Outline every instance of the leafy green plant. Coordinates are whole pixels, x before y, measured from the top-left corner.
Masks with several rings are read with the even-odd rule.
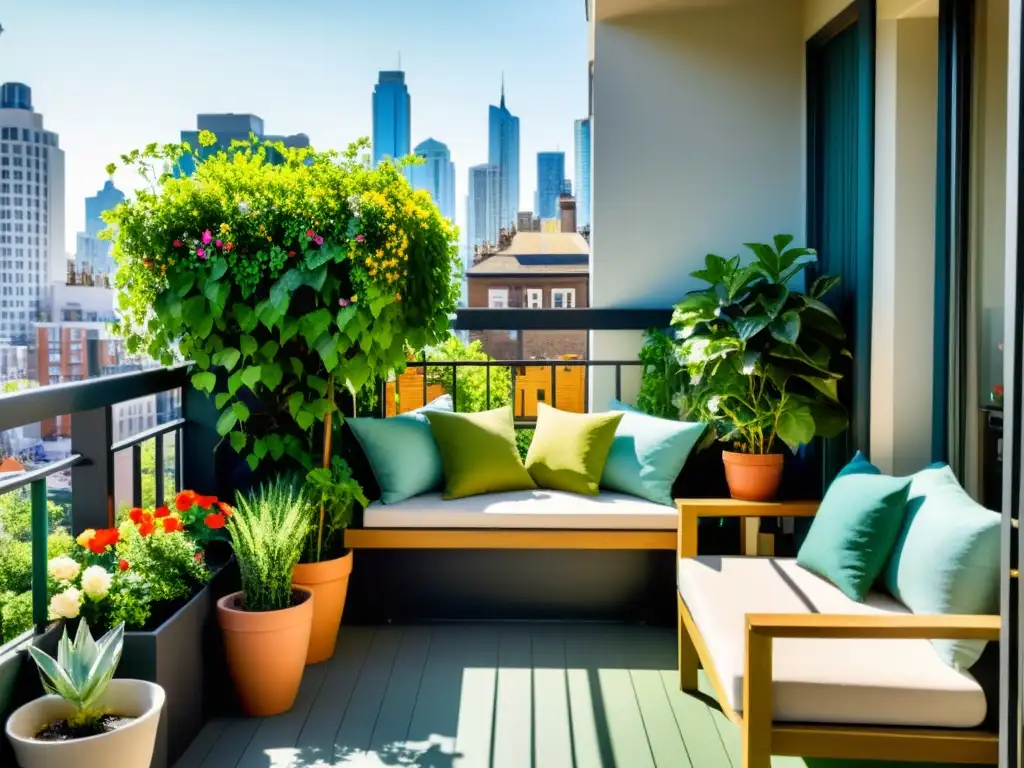
[[[28,649],[39,670],[43,686],[47,693],[59,696],[72,705],[75,710],[67,723],[73,728],[87,728],[96,724],[106,713],[94,706],[106,689],[115,672],[121,656],[123,643],[124,625],[120,623],[95,642],[92,636],[87,621],[83,619],[80,623],[73,643],[69,640],[68,627],[64,628],[55,659],[31,644]]]
[[[192,386],[211,395],[218,410],[217,430],[254,470],[263,460],[294,462],[307,471],[314,467],[316,427],[338,409],[332,392],[337,385],[357,396],[367,383],[405,368],[407,347],[426,348],[446,337],[457,294],[458,234],[425,191],[413,191],[400,168],[388,163],[369,169],[359,158],[368,141],[357,142],[341,155],[257,140],[234,141],[226,151],[211,151],[217,137],[204,130],[195,149],[187,143],[153,144],[122,156],[122,164],[137,169],[150,185],[106,215],[118,267],[115,282],[119,292],[120,328],[130,352],[143,351],[165,363],[193,361]]]
[[[310,528],[301,562],[313,563],[320,562],[326,557],[331,557],[341,549],[341,533],[350,525],[354,503],[358,503],[365,507],[369,502],[364,493],[362,487],[354,478],[347,462],[335,456],[330,467],[320,467],[309,471],[306,476],[306,500],[316,511],[314,523]]]
[[[273,611],[290,607],[292,599],[292,572],[302,553],[311,524],[309,513],[309,502],[303,491],[290,482],[280,478],[249,495],[238,494],[236,510],[226,521],[240,570],[244,609],[250,611]]]
[[[490,366],[489,374],[486,366],[460,366],[456,375],[452,366],[427,367],[428,384],[440,384],[448,394],[454,393],[454,406],[456,411],[461,413],[482,411],[505,406],[512,402],[511,386],[511,368],[504,366]],[[479,339],[466,344],[456,337],[451,336],[442,343],[428,350],[427,357],[429,362],[452,361],[463,361],[484,362],[494,360],[482,349],[482,343]]]
[[[676,345],[672,337],[660,329],[650,329],[644,333],[644,343],[638,356],[642,366],[641,385],[637,400],[638,409],[650,415],[668,419],[678,419],[681,411],[681,393],[685,378],[685,372],[677,357]]]
[[[147,583],[147,602],[182,600],[189,597],[195,588],[209,580],[210,575],[201,558],[197,558],[197,547],[184,531],[179,530],[169,533],[158,530],[148,535],[142,533],[139,526],[127,520],[119,528],[120,539],[116,546],[117,564]]]
[[[719,438],[741,452],[762,454],[778,451],[782,442],[794,451],[816,437],[833,437],[845,429],[849,420],[837,394],[837,384],[842,376],[841,361],[850,354],[844,346],[845,332],[835,313],[821,300],[840,278],[826,275],[815,280],[806,294],[789,288],[789,283],[817,258],[814,250],[788,247],[794,238],[778,234],[773,244],[747,243],[756,260],[743,266],[738,255],[730,259],[708,254],[704,268],[691,275],[710,284],[707,289],[692,292],[675,308],[672,324],[677,330],[679,360],[686,370],[682,390],[684,409],[692,416],[712,424]]]

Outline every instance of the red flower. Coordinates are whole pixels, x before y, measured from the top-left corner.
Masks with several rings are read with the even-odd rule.
[[[308,229],[306,232],[306,236],[311,239],[315,237],[315,231],[312,229]]]
[[[95,554],[99,555],[104,553],[108,547],[116,545],[119,540],[119,534],[117,528],[110,528],[108,529],[102,529],[97,531],[88,544],[89,549]]]
[[[142,523],[138,526],[138,530],[141,536],[145,537],[154,533],[155,529],[155,524],[152,515],[148,513],[145,513]]]
[[[129,515],[130,520],[136,525],[138,525],[142,522],[143,516],[145,513],[142,508],[135,507],[130,510]]]
[[[175,517],[166,517],[163,521],[163,529],[165,533],[171,533],[183,530],[183,526],[180,520]]]
[[[211,529],[219,529],[224,527],[226,523],[225,515],[218,513],[213,513],[206,516],[204,520],[206,526]]]
[[[203,559],[203,552],[199,551],[201,552],[196,552],[194,556],[194,560],[197,562],[201,562]]]
[[[178,240],[174,240],[172,244],[174,247],[179,248],[183,246],[183,245],[182,241]]]
[[[193,491],[185,490],[177,494],[175,501],[175,504],[178,511],[188,511],[196,502],[196,495]]]
[[[195,494],[195,503],[205,510],[209,510],[218,501],[215,496],[207,496]]]
[[[143,259],[142,263],[145,267],[149,268],[153,266],[153,261],[150,259]]]
[[[128,561],[124,559],[120,559],[118,565],[120,571],[122,572],[129,571],[130,565]]]
[[[224,250],[229,251],[234,249],[235,247],[233,243],[229,242],[225,244],[224,249]]]
[[[294,257],[296,254],[296,252],[294,251],[289,251],[288,254],[289,257]]]
[[[154,512],[154,517],[158,519],[168,517],[171,513],[169,508],[165,505],[164,505],[157,508]]]
[[[218,501],[217,506],[225,517],[231,517],[234,512],[233,508],[228,504],[224,502]]]

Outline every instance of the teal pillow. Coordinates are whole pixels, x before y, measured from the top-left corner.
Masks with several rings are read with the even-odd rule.
[[[828,489],[797,556],[797,564],[831,582],[853,600],[862,601],[884,568],[900,532],[906,509],[910,480],[865,472],[841,473]]]
[[[850,462],[846,465],[837,473],[837,477],[853,474],[870,474],[877,475],[881,474],[881,470],[873,464],[858,450]]]
[[[916,614],[998,614],[1000,609],[1000,516],[975,502],[960,485],[951,469],[942,465],[919,472],[912,479],[906,517],[884,574],[884,583],[889,592]],[[984,650],[987,641],[971,640],[933,640],[934,645],[942,658],[952,666],[966,670],[975,664]]]
[[[440,453],[424,413],[428,411],[453,411],[452,397],[445,395],[429,403],[425,407],[390,418],[350,418],[346,420],[365,455],[381,492],[380,501],[384,504],[395,504],[417,495],[439,489],[443,483],[443,471]]]
[[[673,506],[672,487],[690,453],[699,440],[706,427],[703,423],[676,421],[649,416],[613,399],[611,409],[622,413],[600,482],[602,488],[632,495],[663,505]]]

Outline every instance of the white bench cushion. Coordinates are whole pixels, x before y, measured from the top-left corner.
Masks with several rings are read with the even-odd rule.
[[[534,490],[487,494],[452,500],[443,500],[440,493],[423,494],[395,504],[384,505],[374,501],[364,512],[364,526],[380,528],[463,528],[638,530],[675,530],[678,518],[675,509],[623,494],[602,492],[594,498],[560,491],[538,489]]]
[[[928,640],[782,638],[773,641],[774,717],[775,721],[976,728],[984,719],[987,709],[985,694],[976,679],[945,664]],[[741,712],[746,639],[745,616],[750,613],[837,614],[877,615],[911,613],[901,604],[885,594],[871,592],[863,604],[851,600],[831,584],[798,566],[794,559],[703,556],[679,561],[678,588],[707,647],[732,709]]]

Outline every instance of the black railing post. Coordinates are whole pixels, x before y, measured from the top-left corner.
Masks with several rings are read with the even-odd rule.
[[[30,487],[31,510],[30,527],[32,539],[31,547],[32,559],[31,577],[32,615],[36,634],[42,634],[46,627],[48,616],[47,574],[48,570],[48,534],[47,483],[45,478],[33,482]]]
[[[154,468],[155,493],[154,506],[160,506],[165,503],[164,495],[164,435],[159,435],[154,438]]]
[[[83,457],[83,462],[72,468],[72,496],[71,519],[72,532],[76,535],[87,528],[100,529],[112,526],[114,517],[114,457],[111,451],[113,440],[112,417],[110,405],[71,414],[71,451]]]
[[[143,503],[142,474],[143,476],[142,448],[142,444],[137,444],[132,447],[132,507],[142,507]]]

